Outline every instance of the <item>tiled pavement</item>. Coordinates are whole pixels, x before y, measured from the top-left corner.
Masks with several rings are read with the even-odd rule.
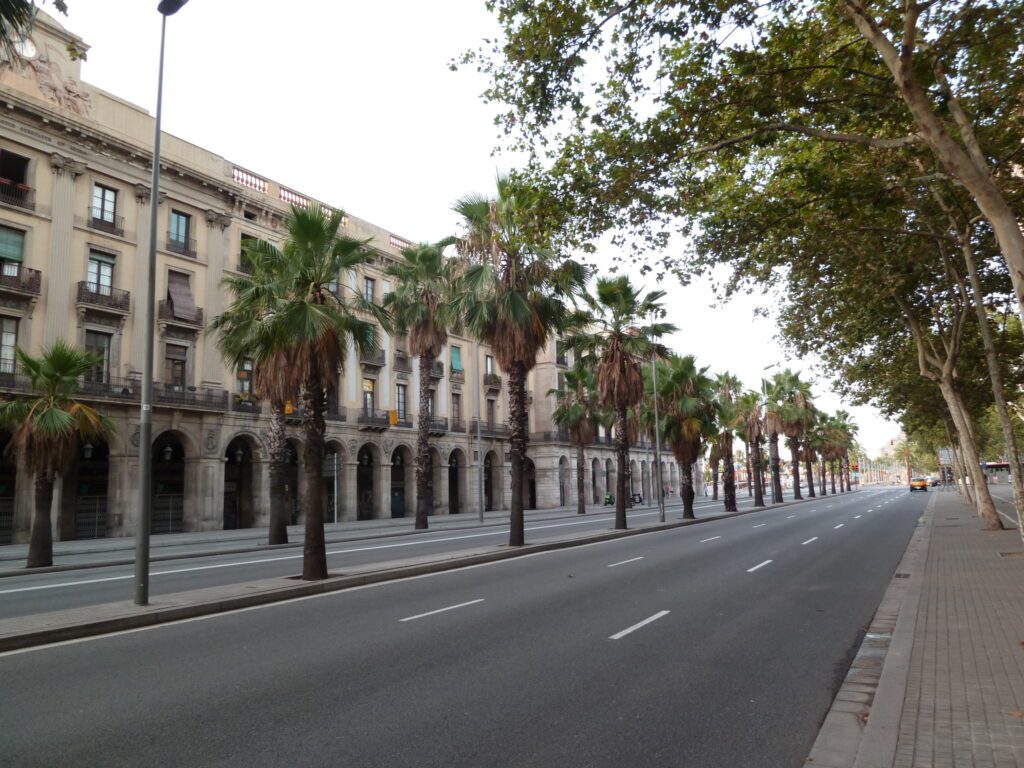
[[[806,764],[842,768],[1024,768],[1024,549],[1017,531],[986,532],[975,515],[954,492],[934,495],[873,621],[825,722]]]

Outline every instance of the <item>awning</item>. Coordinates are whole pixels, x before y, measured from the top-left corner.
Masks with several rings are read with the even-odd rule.
[[[173,315],[177,319],[190,322],[196,320],[196,307],[191,292],[188,275],[176,272],[168,272],[168,297],[172,304]]]
[[[21,262],[23,257],[24,243],[24,233],[17,230],[11,229],[4,227],[0,227],[0,259]]]
[[[457,346],[451,346],[451,371],[462,371],[461,354],[461,348]]]

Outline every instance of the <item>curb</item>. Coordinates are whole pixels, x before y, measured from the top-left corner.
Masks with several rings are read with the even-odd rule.
[[[136,613],[69,624],[45,626],[23,633],[0,636],[0,653],[151,626],[315,595],[339,591],[353,587],[447,571],[484,563],[488,563],[634,536],[671,530],[714,521],[742,516],[808,502],[811,498],[707,517],[624,530],[614,530],[589,536],[470,555],[347,576],[330,577],[323,581],[281,585],[281,578],[261,582],[268,587],[261,589],[250,581],[248,593],[183,605],[159,607],[132,608]],[[25,617],[45,620],[45,616],[58,617],[63,612]],[[90,606],[79,610],[95,610],[97,606]],[[244,589],[245,583],[234,586]]]
[[[918,612],[934,517],[933,512],[939,497],[934,493],[928,503],[886,590],[859,648],[825,718],[805,764],[842,768],[891,768],[895,757]]]

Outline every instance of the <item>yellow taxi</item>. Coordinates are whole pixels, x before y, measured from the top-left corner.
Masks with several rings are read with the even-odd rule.
[[[928,478],[920,477],[911,478],[910,485],[910,490],[911,492],[919,490],[925,492],[928,490]]]

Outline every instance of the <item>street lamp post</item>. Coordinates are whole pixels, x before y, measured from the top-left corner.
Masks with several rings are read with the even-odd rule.
[[[659,511],[659,522],[665,523],[665,509],[662,474],[662,468],[660,458],[660,424],[658,404],[657,370],[655,357],[652,355],[652,385],[654,396],[655,434],[655,462],[657,470],[657,495]]]
[[[135,605],[148,605],[149,580],[149,544],[152,509],[152,399],[153,381],[155,278],[160,161],[162,99],[166,19],[182,8],[189,0],[161,0],[157,9],[161,16],[161,34],[152,172],[150,224],[146,290],[143,305],[144,329],[144,354],[142,378],[139,437],[139,488],[135,559]]]
[[[482,376],[480,369],[480,345],[476,344],[477,412],[476,429],[478,496],[478,502],[479,524],[484,524],[484,498],[483,461],[481,441],[481,426],[483,389]]]

